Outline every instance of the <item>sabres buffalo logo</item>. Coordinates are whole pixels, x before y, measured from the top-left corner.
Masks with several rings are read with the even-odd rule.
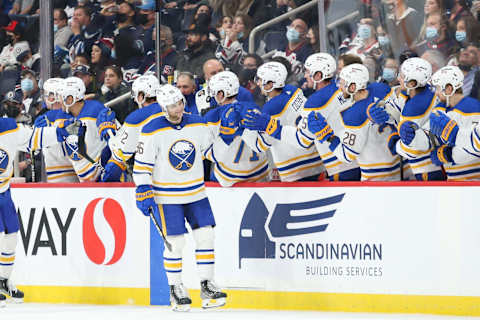
[[[65,149],[66,152],[69,158],[75,161],[79,161],[83,158],[78,152],[78,136],[73,135],[69,135],[71,136],[68,136],[64,143]]]
[[[190,142],[186,140],[178,140],[170,147],[169,154],[169,161],[173,168],[180,171],[187,171],[192,167],[195,160],[196,151],[194,145]]]
[[[0,149],[0,174],[4,173],[7,169],[7,168],[9,161],[9,157],[7,152],[2,149]]]

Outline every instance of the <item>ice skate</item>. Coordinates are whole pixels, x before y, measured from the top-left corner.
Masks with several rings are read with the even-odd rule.
[[[7,279],[1,279],[0,282],[0,295],[3,294],[9,296],[14,303],[23,303],[24,293],[15,287],[15,286],[12,282]]]
[[[227,294],[221,291],[212,281],[208,280],[201,281],[201,291],[200,296],[202,300],[202,308],[207,309],[211,308],[215,308],[223,306],[226,304],[226,300]]]
[[[183,284],[180,284],[176,285],[170,285],[170,300],[172,308],[173,311],[186,312],[190,311],[190,306],[192,302],[185,287],[184,288]]]
[[[5,307],[6,305],[6,296],[2,294],[0,294],[0,308]]]

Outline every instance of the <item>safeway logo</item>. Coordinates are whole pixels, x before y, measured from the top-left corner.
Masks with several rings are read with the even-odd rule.
[[[118,202],[110,198],[97,198],[89,203],[85,211],[83,219],[83,243],[85,251],[89,259],[94,263],[100,265],[112,265],[119,261],[123,254],[126,242],[126,222],[125,215],[121,206]]]
[[[271,215],[264,202],[258,194],[254,193],[245,210],[241,223],[239,237],[239,266],[241,269],[241,260],[247,258],[251,258],[274,259],[276,255],[276,240],[287,237],[293,237],[320,232],[324,232],[328,226],[328,219],[333,217],[336,211],[336,206],[342,201],[345,194],[340,194],[330,197],[303,202],[293,203],[277,203]]]

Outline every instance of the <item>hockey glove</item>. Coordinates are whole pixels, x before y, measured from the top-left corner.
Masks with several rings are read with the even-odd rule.
[[[399,139],[400,141],[400,135],[397,133],[399,132],[394,132],[387,138],[388,144],[388,148],[390,151],[392,155],[397,155],[396,146],[396,145]]]
[[[103,175],[102,174],[101,182],[120,182],[122,174],[125,172],[126,168],[125,164],[119,162],[113,159],[110,159],[105,167],[105,171]]]
[[[282,128],[280,124],[280,121],[274,118],[267,114],[263,113],[258,109],[254,108],[255,109],[250,109],[246,112],[244,122],[246,128],[253,130],[264,132],[273,137],[277,139],[281,139],[281,134]]]
[[[47,127],[51,125],[50,121],[49,121],[47,116],[46,115],[43,115],[39,116],[35,119],[34,126],[39,128],[42,127]]]
[[[442,146],[434,148],[430,155],[431,160],[433,164],[440,166],[445,164],[449,164],[453,163],[452,152],[452,147],[446,145],[442,145]]]
[[[220,136],[224,141],[228,145],[232,144],[231,143],[237,135],[238,130],[241,117],[240,113],[236,110],[237,109],[233,106],[224,110],[221,116],[220,127]]]
[[[115,112],[109,109],[105,108],[98,114],[96,123],[98,128],[98,132],[100,136],[101,140],[108,141],[108,140],[110,136],[108,132],[110,131],[110,132],[114,133],[117,128],[116,129],[115,118]]]
[[[401,139],[404,144],[408,145],[412,142],[415,137],[415,132],[418,127],[414,122],[410,121],[406,121],[401,124],[399,133]]]
[[[440,138],[443,143],[451,146],[455,146],[456,139],[459,129],[458,125],[455,120],[449,118],[446,114],[439,112],[432,112],[430,115],[430,131],[435,135]]]
[[[368,117],[372,122],[380,125],[384,124],[388,121],[389,117],[389,115],[383,108],[379,107],[376,103],[373,103],[368,106],[366,111]]]
[[[85,127],[83,126],[82,125],[81,121],[75,120],[72,118],[67,120],[66,120],[62,123],[56,128],[57,137],[57,141],[61,143],[65,141],[66,140],[68,136],[73,135],[77,136],[77,137],[84,134]]]
[[[307,122],[308,130],[315,135],[318,141],[322,142],[329,140],[334,134],[333,130],[322,115],[319,113],[313,111],[308,114]]]
[[[136,203],[137,207],[145,216],[149,216],[149,208],[153,208],[154,211],[159,209],[158,208],[156,203],[155,203],[153,190],[151,185],[141,185],[136,188]]]

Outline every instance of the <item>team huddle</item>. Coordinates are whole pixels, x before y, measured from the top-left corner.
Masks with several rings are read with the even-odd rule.
[[[301,88],[286,84],[287,68],[279,62],[267,62],[258,68],[256,82],[267,99],[261,107],[250,101],[240,101],[239,92],[241,88],[237,76],[229,71],[221,71],[210,78],[201,93],[208,97],[208,111],[202,116],[184,112],[186,101],[179,89],[169,84],[161,85],[154,75],[144,75],[136,79],[132,86],[132,97],[140,108],[130,114],[121,127],[115,119],[115,113],[98,101],[85,99],[85,86],[80,78],[50,79],[44,83],[44,99],[49,111],[36,119],[34,129],[22,125],[9,118],[0,118],[0,303],[6,299],[5,294],[16,300],[23,300],[23,293],[15,287],[10,278],[14,262],[19,224],[10,194],[9,182],[13,172],[13,156],[16,150],[43,150],[48,182],[123,181],[134,179],[137,207],[154,221],[165,242],[164,260],[173,310],[188,311],[192,300],[182,282],[182,256],[187,231],[185,221],[189,222],[196,245],[196,258],[203,308],[212,308],[225,305],[227,295],[213,283],[215,262],[214,241],[215,219],[205,191],[204,160],[213,162],[212,177],[223,186],[231,186],[238,182],[268,181],[272,167],[277,169],[281,181],[314,181],[326,174],[331,181],[397,181],[402,179],[431,180],[477,180],[480,176],[480,102],[462,94],[463,74],[456,66],[447,66],[432,74],[431,64],[422,58],[411,58],[403,62],[399,76],[400,86],[391,88],[384,83],[368,83],[369,73],[364,65],[356,63],[345,65],[338,71],[335,58],[325,53],[316,53],[307,58],[305,65],[305,82],[315,92],[306,99]]]

